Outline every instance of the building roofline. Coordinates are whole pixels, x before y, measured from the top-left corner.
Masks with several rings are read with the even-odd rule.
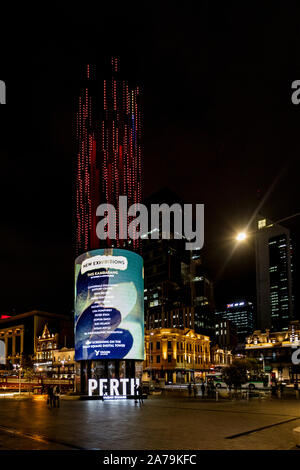
[[[37,310],[34,310],[20,314],[14,315],[8,318],[2,319],[0,319],[0,325],[3,325],[12,321],[30,317],[35,315],[39,316],[56,318],[60,319],[71,320],[69,319],[71,318],[66,315],[59,314],[48,312]]]

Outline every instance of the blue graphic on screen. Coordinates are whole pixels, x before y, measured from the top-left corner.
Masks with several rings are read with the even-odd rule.
[[[75,262],[75,360],[126,359],[144,360],[144,289],[143,260],[141,256],[131,251],[110,248],[89,251],[78,257]]]

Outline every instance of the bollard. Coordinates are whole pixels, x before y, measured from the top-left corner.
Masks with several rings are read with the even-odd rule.
[[[216,401],[218,401],[218,393],[219,393],[217,389],[216,391]]]
[[[247,401],[249,401],[249,390],[247,390]]]
[[[298,401],[299,397],[299,390],[296,390],[296,398]]]

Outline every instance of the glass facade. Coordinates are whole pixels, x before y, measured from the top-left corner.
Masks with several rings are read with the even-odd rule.
[[[289,296],[289,285],[288,262],[288,240],[286,235],[283,234],[269,239],[269,266],[270,286],[269,297],[270,295],[271,315],[272,329],[278,331],[288,328],[289,316],[289,305],[290,301]]]
[[[238,302],[235,302],[227,305],[225,310],[219,311],[216,312],[216,316],[224,319],[225,320],[229,320],[235,325],[237,334],[240,341],[244,341],[246,336],[253,331],[254,327],[254,316],[253,303],[246,301],[242,301]]]

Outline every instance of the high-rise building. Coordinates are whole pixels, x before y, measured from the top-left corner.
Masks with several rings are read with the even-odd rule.
[[[199,251],[193,251],[191,254],[191,276],[190,280],[192,304],[195,310],[194,320],[195,318],[195,331],[208,335],[211,337],[214,335],[214,294],[213,283],[204,266],[202,258],[199,253]]]
[[[142,239],[145,274],[145,297],[146,328],[150,330],[156,328],[191,328],[198,334],[211,335],[214,330],[214,317],[213,286],[202,263],[202,259],[198,250],[186,250],[185,239],[175,239],[171,223],[170,229],[171,233],[170,239]],[[154,194],[145,201],[145,205],[166,202],[171,206],[176,203],[184,204],[178,195],[166,188]],[[162,229],[161,225],[152,229],[156,229],[161,233]]]
[[[233,349],[237,346],[238,342],[237,330],[234,324],[229,320],[221,317],[216,320],[215,327],[215,341],[219,347],[224,348],[228,348]]]
[[[258,229],[256,233],[256,275],[257,297],[257,328],[261,330],[270,329],[273,331],[279,331],[288,329],[288,325],[293,318],[293,302],[292,279],[293,266],[292,259],[292,248],[291,244],[290,231],[281,225],[275,224],[264,218],[259,218],[258,223]]]
[[[126,80],[121,77],[118,58],[112,57],[111,62],[111,68],[110,77],[105,77],[101,81],[96,75],[95,67],[87,65],[86,72],[79,98],[77,117],[77,140],[78,146],[76,180],[76,255],[101,246],[96,234],[96,208],[101,203],[112,204],[116,210],[116,240],[105,240],[105,247],[131,247],[135,250],[139,249],[140,240],[129,240],[127,231],[130,220],[119,220],[119,196],[127,196],[127,206],[141,202],[142,182],[141,169],[142,165],[140,92],[139,87],[131,88]],[[122,227],[123,238],[119,239],[119,227]]]
[[[226,305],[226,308],[219,310],[215,312],[216,318],[216,334],[218,330],[222,335],[225,327],[219,325],[225,320],[229,320],[235,326],[238,339],[241,343],[245,340],[246,336],[253,332],[254,324],[254,311],[252,302],[244,300],[235,302]],[[218,339],[216,336],[216,342]]]

